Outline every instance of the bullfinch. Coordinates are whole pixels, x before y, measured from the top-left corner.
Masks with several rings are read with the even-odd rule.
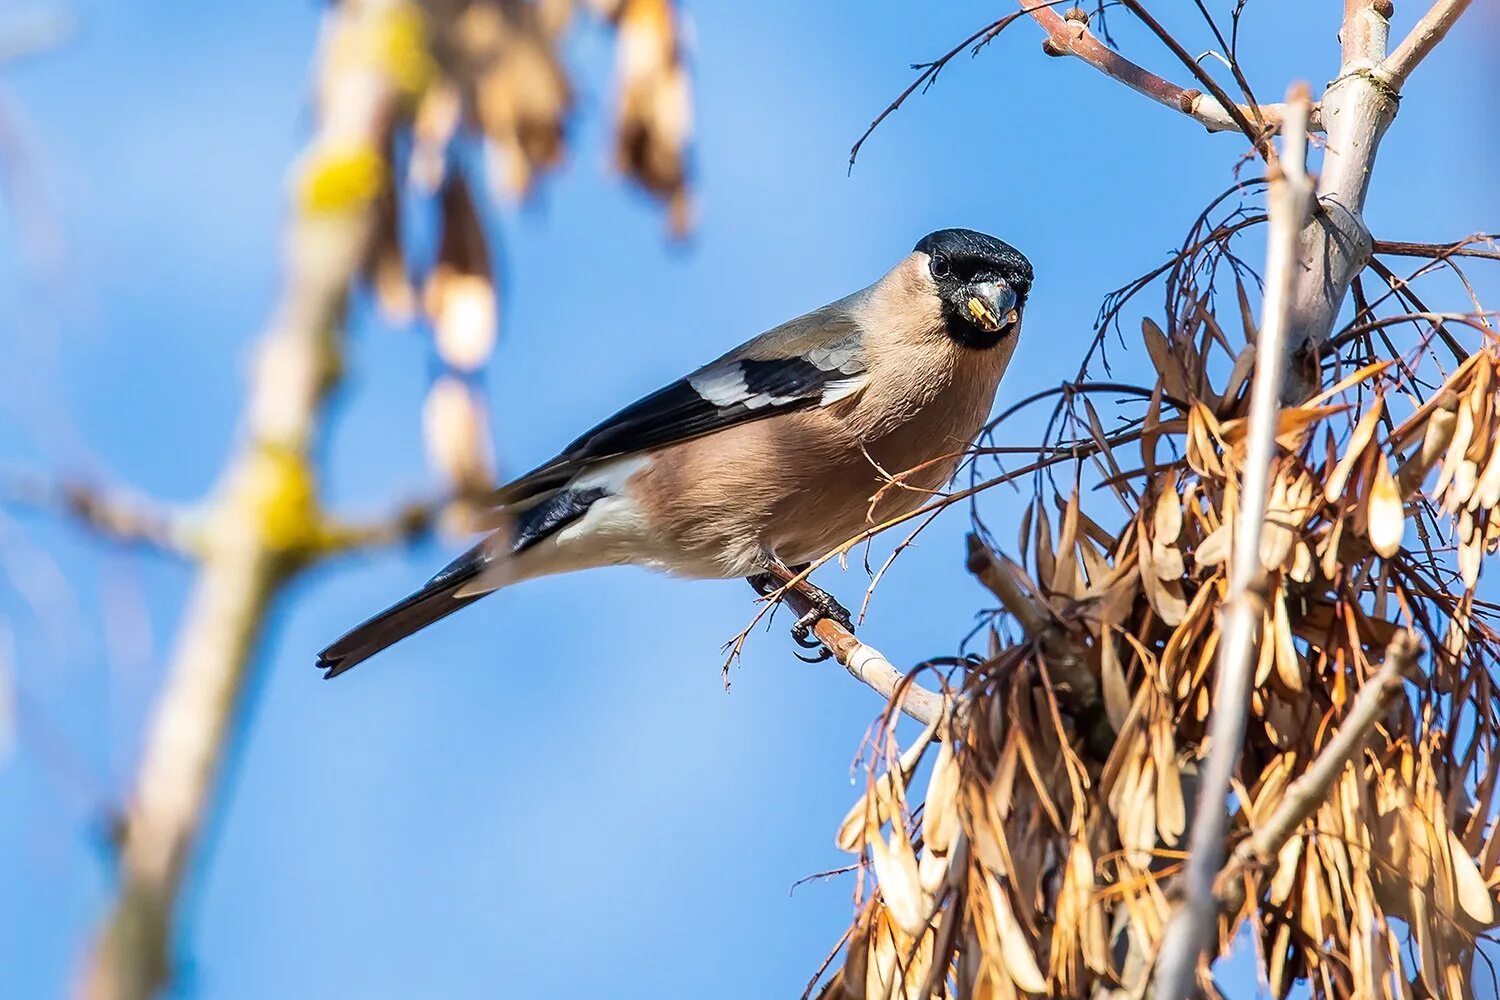
[[[601,566],[634,564],[692,578],[749,578],[763,593],[873,523],[912,511],[947,483],[990,411],[997,387],[1015,348],[1034,272],[1025,256],[999,239],[969,229],[945,229],[927,235],[894,268],[864,289],[776,327],[607,418],[541,466],[493,492],[497,529],[411,595],[348,632],[321,652],[317,664],[330,678],[491,592],[530,578]],[[812,617],[849,618],[831,597],[805,584],[816,606],[793,632],[805,643]],[[880,490],[892,474],[914,469],[902,487]]]

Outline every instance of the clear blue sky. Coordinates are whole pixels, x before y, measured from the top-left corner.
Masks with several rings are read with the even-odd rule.
[[[720,646],[753,612],[743,583],[684,583],[625,569],[532,583],[471,609],[331,685],[312,670],[314,652],[341,629],[410,589],[450,555],[451,542],[321,568],[298,582],[273,615],[252,710],[179,934],[180,997],[557,995],[770,997],[795,995],[848,920],[851,882],[791,884],[842,862],[831,836],[852,799],[850,761],[878,701],[835,667],[799,664],[781,626],[754,639],[727,695],[719,680]],[[608,49],[594,36],[569,52],[586,85],[568,164],[531,205],[503,217],[504,336],[489,377],[501,463],[514,472],[548,456],[584,425],[767,326],[868,283],[930,229],[960,225],[1000,234],[1032,257],[1038,276],[1027,328],[1001,396],[1009,400],[1072,375],[1101,296],[1164,258],[1204,201],[1230,183],[1239,145],[1133,96],[1076,63],[1042,57],[1034,28],[1020,23],[977,60],[958,59],[934,90],[888,120],[846,177],[849,143],[911,76],[906,64],[938,55],[1004,3],[692,3],[701,225],[689,247],[668,246],[659,214],[607,172]],[[118,479],[165,498],[190,499],[208,488],[235,425],[245,358],[275,294],[284,175],[307,125],[306,84],[319,4],[77,0],[78,34],[58,52],[3,70],[6,120],[20,121],[41,187],[27,196],[60,237],[55,267],[16,254],[27,233],[7,210],[0,233],[0,470],[56,468]],[[188,573],[169,561],[109,551],[42,518],[0,516],[0,615],[16,632],[22,723],[17,750],[0,768],[0,957],[7,996],[58,996],[108,895],[98,811],[125,791]],[[1494,90],[1495,17],[1479,10],[1462,38],[1416,76],[1380,160],[1369,219],[1384,237],[1436,241],[1500,225],[1493,127],[1457,98]],[[420,341],[385,329],[359,329],[328,455],[328,496],[342,511],[371,513],[428,488],[418,430],[428,363]],[[900,663],[952,652],[985,598],[961,569],[963,514],[953,511],[901,559],[879,591],[864,635]],[[1321,83],[1336,71],[1336,4],[1251,3],[1242,47],[1253,79],[1273,98],[1296,76]],[[992,525],[1013,522],[1019,498],[995,494],[985,507]],[[821,580],[852,602],[866,582],[858,569]],[[1171,66],[1147,40],[1129,32],[1131,51]]]

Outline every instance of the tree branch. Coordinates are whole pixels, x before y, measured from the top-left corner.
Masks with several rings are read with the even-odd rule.
[[[1022,587],[1015,577],[998,561],[989,547],[973,532],[966,537],[967,550],[966,567],[1000,602],[1003,607],[1014,617],[1028,635],[1037,635],[1049,629],[1050,617]]]
[[[226,462],[215,496],[204,510],[204,550],[145,745],[132,797],[123,816],[118,896],[88,961],[82,986],[88,1000],[148,1000],[168,981],[175,909],[188,863],[212,805],[214,784],[229,744],[269,606],[295,567],[315,547],[322,524],[312,464],[324,398],[336,381],[348,292],[373,242],[379,187],[388,181],[383,158],[399,99],[414,88],[411,60],[391,60],[392,39],[422,41],[415,10],[400,0],[347,0],[327,10],[316,132],[300,165],[295,206],[288,228],[286,275],[280,303],[260,344],[250,386],[243,440]]]
[[[429,533],[448,504],[441,501],[405,503],[386,516],[367,522],[351,522],[334,521],[325,527],[316,554],[320,556],[333,556],[359,550],[411,543]]]
[[[1320,208],[1300,238],[1299,257],[1304,276],[1293,303],[1294,353],[1313,355],[1330,338],[1352,281],[1370,260],[1373,243],[1362,215],[1378,147],[1397,110],[1400,87],[1413,67],[1438,41],[1467,6],[1467,0],[1440,0],[1402,45],[1398,57],[1386,60],[1391,0],[1346,0],[1342,28],[1343,57],[1339,75],[1326,89],[1322,101],[1328,137],[1316,192]],[[1288,385],[1287,399],[1303,398],[1313,391],[1311,375],[1312,358]]]
[[[823,618],[814,623],[813,632],[839,663],[856,679],[873,689],[889,702],[894,701],[900,694],[899,707],[904,714],[925,725],[931,725],[944,715],[946,697],[912,682],[908,675],[897,668],[879,651],[863,643],[850,631],[831,619]],[[784,591],[781,598],[798,617],[813,611],[814,605],[810,598],[793,586]]]
[[[1442,40],[1471,4],[1471,0],[1439,0],[1429,10],[1389,57],[1383,61],[1382,70],[1391,87],[1399,89],[1416,67]]]
[[[1482,242],[1495,243],[1500,234],[1479,233],[1462,240],[1445,244],[1379,240],[1373,240],[1372,253],[1394,256],[1413,257],[1441,260],[1453,257],[1466,257],[1500,261],[1500,250],[1474,249],[1474,244]]]
[[[966,567],[1001,603],[1020,625],[1028,641],[1034,643],[1046,666],[1045,677],[1061,704],[1074,716],[1090,751],[1101,760],[1107,757],[1115,738],[1115,731],[1109,723],[1097,674],[1076,635],[1069,630],[1047,605],[1031,594],[1023,584],[1024,575],[1010,570],[1010,562],[1002,563],[977,534],[967,535]]]
[[[1313,183],[1305,169],[1306,135],[1301,111],[1310,103],[1306,85],[1298,84],[1290,90],[1279,165],[1272,173],[1269,194],[1269,226],[1262,322],[1258,338],[1238,513],[1234,521],[1228,588],[1220,623],[1221,634],[1209,727],[1208,754],[1195,802],[1188,853],[1183,877],[1184,897],[1168,921],[1158,959],[1156,996],[1167,1000],[1190,996],[1200,955],[1213,943],[1217,928],[1217,902],[1213,885],[1222,861],[1228,817],[1225,806],[1244,741],[1255,658],[1263,614],[1260,539],[1266,511],[1270,473],[1273,466],[1286,345],[1290,341],[1291,304],[1297,281],[1296,244],[1312,203]]]
[[[1257,117],[1271,130],[1279,129],[1286,108],[1281,104],[1262,105],[1256,108],[1229,103],[1230,110],[1218,100],[1197,90],[1185,89],[1133,63],[1099,39],[1090,31],[1086,16],[1061,16],[1050,6],[1035,7],[1022,0],[1022,7],[1045,31],[1044,51],[1053,56],[1071,55],[1155,102],[1191,117],[1211,132],[1237,131]],[[1322,129],[1320,110],[1314,106],[1309,127],[1314,130]]]

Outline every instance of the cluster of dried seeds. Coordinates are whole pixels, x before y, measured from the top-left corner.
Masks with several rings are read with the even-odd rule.
[[[1179,870],[1213,690],[1220,609],[1236,516],[1255,334],[1241,293],[1247,342],[1233,349],[1202,301],[1167,334],[1148,320],[1143,339],[1158,376],[1143,417],[1110,438],[1086,397],[1078,424],[1099,481],[1128,511],[1116,532],[1085,513],[1076,484],[1069,498],[1043,487],[1020,528],[1020,563],[984,547],[980,560],[1015,622],[1032,624],[1016,642],[993,641],[985,664],[965,674],[950,717],[874,778],[840,832],[839,845],[866,858],[873,878],[846,942],[843,965],[824,986],[825,997],[1075,997],[1134,984],[1162,938],[1173,876]],[[1239,872],[1220,918],[1222,942],[1249,927],[1273,996],[1305,979],[1317,997],[1475,996],[1492,987],[1475,942],[1498,925],[1500,726],[1494,610],[1474,591],[1486,556],[1500,543],[1500,341],[1479,326],[1482,341],[1424,397],[1402,363],[1384,360],[1332,375],[1325,391],[1282,412],[1260,553],[1262,617],[1247,742],[1235,785],[1230,849],[1283,809],[1306,814],[1270,857]],[[1327,744],[1398,633],[1416,633],[1431,650],[1354,757],[1315,802],[1291,801],[1287,791]],[[923,807],[911,808],[909,783],[936,748]],[[1138,444],[1140,466],[1122,470],[1128,444]],[[1102,742],[1089,732],[1095,715],[1107,724]]]
[[[380,149],[361,150],[366,170],[324,173],[341,184],[323,183],[323,200],[342,198],[354,180],[369,177],[365,197],[378,198],[377,233],[365,269],[382,312],[397,325],[419,324],[431,332],[436,369],[423,409],[424,440],[434,469],[458,498],[481,496],[495,481],[488,407],[479,374],[492,355],[498,336],[499,306],[493,252],[474,191],[486,189],[500,201],[525,197],[543,173],[561,163],[574,92],[559,50],[577,5],[571,0],[429,0],[424,5],[398,4],[382,34],[366,42],[406,68],[407,98]],[[636,183],[666,201],[672,230],[681,236],[688,226],[687,161],[691,128],[689,80],[680,45],[680,13],[670,0],[595,0],[592,11],[616,28],[619,104],[616,126],[619,168]],[[403,231],[403,223],[425,215],[436,245],[423,248],[418,235]],[[463,504],[449,508],[461,524],[468,520]]]

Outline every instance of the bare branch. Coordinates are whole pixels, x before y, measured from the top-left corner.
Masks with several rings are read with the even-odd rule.
[[[1316,188],[1320,208],[1301,235],[1299,254],[1304,277],[1297,286],[1292,318],[1297,339],[1289,346],[1294,354],[1321,348],[1332,333],[1352,281],[1370,260],[1372,241],[1362,215],[1374,161],[1384,133],[1395,116],[1400,92],[1378,73],[1386,54],[1391,8],[1390,0],[1347,0],[1340,35],[1343,52],[1339,75],[1324,91],[1322,102],[1328,137]],[[1312,392],[1308,375],[1300,370],[1288,384],[1287,399],[1305,396]]]
[[[1228,818],[1225,805],[1243,746],[1263,602],[1258,592],[1263,576],[1259,552],[1273,461],[1293,295],[1297,274],[1297,239],[1312,205],[1313,183],[1305,169],[1306,135],[1302,112],[1310,102],[1306,84],[1295,84],[1289,94],[1279,167],[1273,172],[1268,196],[1270,217],[1262,319],[1258,340],[1238,515],[1234,522],[1228,589],[1223,611],[1207,756],[1194,808],[1188,857],[1183,877],[1184,898],[1168,922],[1158,959],[1156,996],[1168,1000],[1190,996],[1200,955],[1210,946],[1217,929],[1217,903],[1213,886],[1222,861]]]
[[[1284,105],[1274,104],[1253,108],[1219,100],[1196,90],[1185,89],[1135,64],[1107,45],[1090,31],[1086,18],[1061,16],[1050,6],[1029,6],[1023,1],[1023,8],[1047,33],[1043,51],[1056,56],[1071,55],[1155,102],[1191,117],[1211,132],[1241,131],[1248,127],[1253,142],[1256,131],[1249,121],[1258,117],[1270,131],[1279,128],[1285,112]],[[1313,130],[1321,130],[1320,109],[1314,107],[1309,126]]]
[[[974,32],[943,55],[929,62],[914,64],[912,68],[919,70],[917,77],[874,119],[851,147],[849,155],[849,167],[851,171],[863,145],[884,120],[894,113],[919,89],[924,93],[935,84],[938,76],[950,61],[966,48],[972,46],[971,55],[975,55],[1002,31],[1023,14],[1018,13],[1005,16]]]
[[[993,552],[976,534],[970,533],[966,538],[967,550],[966,567],[1000,602],[1028,634],[1037,635],[1049,628],[1049,619],[1006,569],[997,561]]]
[[[1443,260],[1452,257],[1466,257],[1490,260],[1500,260],[1500,250],[1486,249],[1475,249],[1474,244],[1487,242],[1493,245],[1500,238],[1500,234],[1480,233],[1452,243],[1442,244],[1379,240],[1373,240],[1372,253],[1395,256],[1416,257]]]
[[[1416,67],[1442,40],[1471,4],[1472,0],[1439,0],[1425,15],[1382,64],[1382,70],[1391,85],[1399,89]]]
[[[61,512],[109,541],[133,545],[142,545],[167,553],[184,556],[195,556],[198,544],[188,513],[115,490],[108,490],[82,483],[54,484],[41,479],[10,482],[2,499],[14,505]]]

